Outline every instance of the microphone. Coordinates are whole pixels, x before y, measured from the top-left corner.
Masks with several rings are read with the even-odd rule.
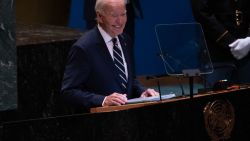
[[[160,85],[159,79],[158,78],[162,76],[163,75],[158,75],[160,76],[146,76],[146,78],[147,80],[152,79],[157,79],[157,84],[159,94],[160,100],[161,102],[162,100],[162,95]]]
[[[179,64],[181,62],[179,61],[173,57],[169,55],[166,53],[159,53],[158,56],[160,56],[162,60],[167,66],[170,70],[170,71],[174,73],[175,72],[176,72],[174,68],[169,64],[165,58],[168,57],[173,60]],[[178,79],[178,84],[181,89],[182,96],[184,96],[185,95],[183,86],[180,80],[181,80],[181,77],[177,75],[176,74],[177,81]]]

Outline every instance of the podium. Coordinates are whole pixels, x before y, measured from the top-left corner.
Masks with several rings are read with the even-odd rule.
[[[143,102],[131,104],[129,104],[118,106],[114,106],[100,107],[92,108],[90,109],[90,113],[94,113],[109,112],[115,111],[126,110],[138,108],[140,108],[144,107],[157,105],[166,103],[171,102],[178,101],[182,100],[189,99],[188,97],[178,97],[180,98],[170,99],[162,100],[150,102]]]
[[[32,141],[36,140],[43,141],[80,141],[84,140],[91,141],[146,141],[161,140],[176,141],[180,140],[205,141],[213,140],[211,136],[226,140],[245,140],[250,133],[250,117],[249,113],[250,99],[250,86],[243,86],[239,88],[233,88],[226,90],[206,92],[194,95],[191,103],[189,98],[184,97],[169,99],[165,101],[133,104],[121,106],[92,108],[92,113],[85,114],[71,115],[19,121],[4,123],[3,128],[4,141],[11,141],[15,140],[22,141]],[[212,113],[203,113],[209,109],[214,110],[212,115],[208,115]],[[229,121],[230,125],[224,126],[223,121]],[[222,100],[230,103],[229,105],[223,104]],[[191,126],[193,130],[189,130]],[[205,118],[210,116],[210,118]]]

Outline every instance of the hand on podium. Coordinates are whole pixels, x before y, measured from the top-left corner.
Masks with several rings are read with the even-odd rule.
[[[125,94],[116,93],[112,93],[111,95],[105,97],[104,101],[102,105],[105,106],[118,106],[123,105],[127,103],[127,95]]]
[[[153,89],[150,89],[150,88],[146,90],[141,94],[141,97],[148,97],[155,96],[159,96],[159,93],[157,92]]]

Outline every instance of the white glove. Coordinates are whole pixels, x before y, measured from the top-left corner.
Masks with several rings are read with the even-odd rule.
[[[241,39],[237,39],[237,40],[230,44],[229,45],[232,54],[235,58],[239,60],[245,57],[248,53],[250,49],[250,37],[248,37]]]

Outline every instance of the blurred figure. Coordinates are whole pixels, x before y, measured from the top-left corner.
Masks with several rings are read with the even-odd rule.
[[[208,87],[212,87],[214,83],[220,80],[225,79],[237,83],[250,83],[250,57],[249,53],[250,47],[250,34],[249,30],[250,24],[250,1],[248,0],[192,0],[193,13],[195,20],[201,24],[203,28],[208,47],[214,67],[214,73],[207,76]]]

